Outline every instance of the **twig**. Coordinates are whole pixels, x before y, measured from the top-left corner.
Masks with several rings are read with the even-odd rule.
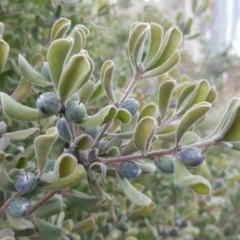
[[[30,212],[29,210],[28,215],[31,214],[37,209],[41,206],[57,192],[58,191],[49,191],[51,192],[47,192],[36,204],[32,206]]]

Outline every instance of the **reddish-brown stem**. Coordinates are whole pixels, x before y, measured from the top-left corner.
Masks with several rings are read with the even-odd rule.
[[[46,193],[36,204],[32,206],[30,211],[29,211],[28,215],[31,214],[37,209],[41,206],[57,192],[58,191],[50,191]]]

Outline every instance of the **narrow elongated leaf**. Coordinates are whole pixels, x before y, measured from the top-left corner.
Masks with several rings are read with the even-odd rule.
[[[72,231],[75,232],[80,232],[92,229],[96,227],[96,225],[95,221],[93,217],[90,217],[78,223],[73,227]]]
[[[159,104],[159,108],[160,116],[163,120],[165,116],[169,106],[169,102],[170,102],[173,91],[176,85],[176,81],[174,80],[169,80],[164,82],[160,85],[158,95],[159,93],[159,99],[158,97]]]
[[[150,198],[149,198],[145,195],[136,189],[127,179],[123,177],[117,172],[116,174],[118,182],[118,183],[124,194],[131,202],[137,204],[135,205],[145,206],[149,206],[151,203],[152,202]]]
[[[185,133],[197,120],[203,116],[210,110],[211,106],[212,105],[206,102],[202,102],[200,103],[195,105],[186,112],[181,119],[177,129],[176,132],[176,143],[177,145]]]
[[[42,219],[38,218],[34,218],[34,222],[39,231],[40,235],[45,239],[47,240],[49,239],[54,240],[58,240],[64,235],[67,233],[67,230],[61,227],[50,223]]]
[[[58,89],[58,86],[63,69],[67,59],[67,57],[72,46],[74,41],[73,38],[69,38],[71,37],[64,39],[59,39],[52,42],[48,49],[47,58],[47,60],[49,64],[49,69],[50,75],[56,89]]]
[[[113,77],[115,66],[113,62],[109,60],[105,61],[103,65],[102,65],[100,77],[101,83],[109,99],[115,103],[115,97],[113,91]]]
[[[100,209],[103,202],[104,201],[100,198],[95,196],[89,196],[84,194],[84,195],[79,194],[65,193],[64,196],[73,204],[77,207],[83,210],[83,211],[90,212],[98,212]]]
[[[84,118],[82,122],[78,125],[85,127],[92,128],[90,127],[95,127],[102,124],[106,123],[114,119],[117,113],[117,111],[116,107],[112,105],[108,105],[102,109],[96,114],[95,115]]]
[[[103,88],[101,84],[101,81],[99,81],[95,84],[94,89],[91,96],[90,97],[89,102],[94,101],[101,98],[105,96],[105,90],[104,92]]]
[[[89,81],[86,82],[77,92],[77,93],[80,98],[82,103],[86,104],[90,98],[93,92],[94,88],[94,84],[93,82],[89,80]]]
[[[1,98],[1,102],[3,109],[4,114],[9,117],[15,120],[22,121],[30,121],[39,120],[47,117],[41,113],[38,109],[31,108],[23,105],[17,102],[8,95],[4,93],[0,93]]]
[[[62,38],[64,37],[66,33],[69,29],[71,25],[71,21],[65,18],[59,18],[54,24],[51,31],[51,38],[50,36],[51,42],[57,39]]]
[[[11,96],[15,101],[20,102],[24,100],[27,96],[29,92],[30,92],[32,87],[32,83],[28,81],[25,77],[22,76],[20,81],[16,89],[15,90],[11,95]]]
[[[168,71],[171,69],[179,62],[180,58],[180,54],[178,50],[176,50],[163,64],[159,65],[154,64],[155,68],[152,68],[144,73],[143,76],[145,78],[155,77],[167,72]]]
[[[131,63],[132,66],[135,71],[137,67],[139,66],[137,65],[141,62],[142,56],[142,50],[146,37],[148,33],[149,28],[149,24],[147,23],[136,23],[130,32],[129,40],[128,45],[128,51]]]
[[[155,60],[155,56],[156,54],[159,50],[162,43],[163,35],[163,31],[162,27],[158,24],[151,22],[150,25],[150,41],[149,46],[146,57],[145,58],[143,63],[144,69],[146,69],[150,66],[152,65]]]
[[[164,38],[163,42],[160,49],[159,49],[154,58],[154,60],[149,68],[145,70],[151,70],[155,69],[160,66],[168,60],[175,52],[176,55],[176,50],[177,48],[180,44],[182,40],[182,34],[175,26],[174,28],[170,28],[165,35]]]
[[[23,218],[19,217],[15,217],[9,213],[7,212],[6,211],[7,219],[8,221],[13,228],[14,229],[18,230],[22,230],[27,229],[34,228],[33,223]]]
[[[183,164],[181,164],[179,160],[175,160],[174,171],[174,178],[175,184],[189,186],[193,189],[192,190],[199,194],[204,195],[212,194],[211,193],[211,187],[209,182],[208,181],[208,180],[201,176],[197,175],[193,175],[187,171],[187,170]]]
[[[28,129],[15,132],[13,132],[2,134],[2,136],[6,137],[12,140],[21,140],[25,139],[31,135],[35,133],[40,131],[40,129],[38,128],[30,128]]]
[[[8,57],[10,47],[9,49],[9,47],[8,43],[3,40],[0,37],[0,57],[1,55],[0,62],[0,71],[1,73],[4,68]]]
[[[156,105],[154,104],[149,104],[145,106],[140,113],[138,120],[139,122],[142,118],[147,117],[154,117],[154,116],[157,112],[158,109]]]
[[[86,175],[86,172],[83,166],[79,164],[78,164],[74,171],[69,175],[65,177],[59,178],[59,180],[53,183],[47,184],[43,186],[40,187],[47,190],[55,190],[62,189],[73,186],[80,182]]]
[[[34,69],[32,67],[27,61],[20,53],[18,56],[18,61],[20,70],[22,74],[25,78],[26,79],[32,83],[37,85],[44,86],[51,86],[52,84],[53,83],[49,81],[45,78],[39,73]]]
[[[70,59],[61,76],[58,88],[58,92],[60,97],[63,101],[68,99],[71,95],[77,91],[81,84],[84,79],[84,78],[89,71],[90,70],[90,66],[89,62],[85,56],[80,54],[76,54]]]
[[[35,152],[37,160],[38,170],[39,168],[40,176],[44,172],[48,157],[49,154],[52,146],[57,139],[59,134],[57,128],[53,127],[49,129],[48,130],[45,135],[41,135],[39,136],[34,140]]]
[[[219,136],[218,136],[214,139],[221,141],[233,142],[238,141],[240,140],[240,120],[239,122],[240,114],[240,100],[237,105],[233,110],[223,127],[221,131]]]
[[[191,32],[192,22],[193,24],[193,19],[191,18],[189,18],[186,23],[184,27],[183,34],[188,34]]]
[[[148,153],[153,138],[157,127],[157,123],[155,119],[151,117],[145,117],[137,124],[133,138],[134,144],[138,150],[140,150],[144,155]]]

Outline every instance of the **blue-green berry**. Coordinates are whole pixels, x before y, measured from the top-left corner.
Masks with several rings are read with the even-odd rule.
[[[49,70],[49,63],[45,61],[44,61],[42,65],[42,69],[40,70],[42,70],[42,74],[47,80],[51,81],[51,78]]]
[[[17,191],[21,193],[27,193],[32,191],[36,188],[37,184],[37,178],[34,173],[30,172],[22,172],[18,174],[17,174],[15,178],[14,179],[14,185]]]
[[[159,171],[164,172],[162,173],[170,174],[174,173],[174,163],[175,159],[171,156],[169,155],[166,155],[162,156],[159,160],[155,160],[155,165]]]
[[[138,111],[139,105],[140,105],[138,101],[137,102],[134,98],[130,98],[128,99],[124,102],[119,105],[119,108],[121,108],[125,109],[130,112],[130,113],[132,116]]]
[[[60,137],[64,140],[68,142],[71,140],[71,136],[70,132],[66,119],[63,117],[57,121],[57,125],[56,126],[58,130],[59,134]]]
[[[17,198],[11,201],[7,209],[8,212],[12,215],[16,217],[20,217],[25,215],[28,214],[28,213],[30,209],[30,201],[28,199],[21,197],[19,198]]]
[[[138,177],[142,172],[142,171],[138,164],[132,161],[127,161],[129,162],[123,162],[119,164],[116,170],[117,170],[120,175],[128,179],[134,179]]]
[[[71,101],[67,103],[65,110],[65,114],[67,119],[75,123],[80,123],[85,116],[86,114],[86,108],[84,104],[78,101]]]

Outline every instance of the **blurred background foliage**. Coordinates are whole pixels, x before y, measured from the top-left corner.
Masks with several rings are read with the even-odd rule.
[[[11,49],[9,59],[4,71],[0,75],[0,90],[11,94],[16,87],[20,77],[17,60],[18,53],[22,53],[35,68],[41,68],[41,59],[46,59],[46,52],[49,42],[50,31],[53,24],[59,17],[66,17],[72,21],[72,26],[83,23],[91,32],[87,39],[86,48],[95,63],[95,78],[99,77],[100,67],[105,60],[111,59],[116,65],[115,85],[120,88],[124,88],[131,77],[132,71],[127,55],[127,42],[130,25],[133,21],[158,22],[166,30],[172,26],[177,25],[183,33],[184,39],[181,48],[181,61],[177,68],[170,72],[173,78],[180,81],[184,73],[194,80],[205,78],[218,88],[219,94],[216,109],[209,118],[212,126],[203,125],[198,131],[203,134],[213,128],[215,122],[221,113],[221,106],[229,95],[233,95],[230,88],[235,88],[237,83],[231,82],[230,86],[225,86],[226,75],[235,77],[236,70],[239,60],[231,51],[231,45],[216,56],[212,56],[209,47],[208,40],[204,38],[204,34],[195,31],[194,26],[199,25],[203,30],[205,25],[209,23],[209,1],[191,1],[194,18],[185,18],[183,9],[172,9],[162,12],[155,6],[148,3],[143,7],[141,12],[133,12],[135,7],[144,3],[140,1],[120,0],[116,2],[110,2],[106,0],[40,0],[25,1],[21,0],[1,0],[0,5],[0,20],[5,24],[4,39],[9,44]],[[49,218],[51,223],[57,223],[59,218],[74,219],[81,221],[94,218],[98,227],[89,225],[81,230],[81,239],[126,239],[131,240],[160,239],[197,240],[204,239],[208,240],[217,239],[235,240],[240,239],[240,206],[239,202],[240,194],[239,182],[240,178],[239,154],[233,151],[225,150],[219,147],[211,147],[206,153],[206,160],[201,169],[201,174],[211,181],[213,188],[213,194],[209,196],[200,196],[185,188],[175,186],[171,177],[165,175],[159,172],[149,175],[139,177],[134,184],[139,189],[145,190],[147,195],[153,199],[154,204],[147,208],[134,206],[127,200],[123,196],[116,186],[116,180],[102,180],[103,189],[117,198],[109,207],[105,203],[99,213],[87,213],[80,210],[76,211],[69,202],[65,203],[65,216],[55,215]],[[145,96],[149,94],[156,94],[156,84],[143,81],[138,86],[137,92]],[[201,48],[202,61],[194,61],[192,55],[187,50],[190,41],[197,41]],[[36,123],[13,122],[8,118],[7,122],[9,131],[23,128],[27,124],[32,126]],[[18,146],[11,144],[12,152],[19,151],[21,144],[27,146],[28,142],[18,142]],[[81,184],[78,189],[88,194],[90,190],[87,184]],[[32,95],[26,99],[28,105],[34,104],[36,96]],[[0,118],[5,118],[1,114]],[[33,141],[30,137],[29,142]]]

